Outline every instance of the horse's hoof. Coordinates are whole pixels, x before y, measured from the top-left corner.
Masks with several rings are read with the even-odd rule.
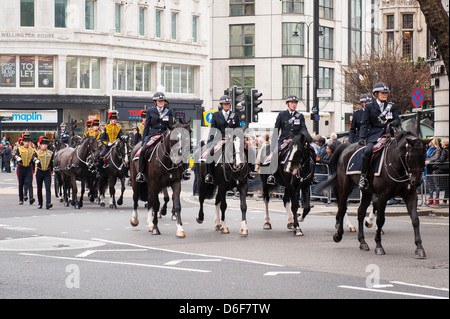
[[[164,216],[167,214],[167,209],[162,209],[160,213],[163,217]]]
[[[304,236],[304,234],[300,228],[296,228],[298,229],[295,229],[294,233],[294,237],[295,236],[297,237]]]
[[[426,254],[424,250],[422,249],[416,249],[415,253],[416,257],[423,259],[427,258],[426,257]]]
[[[216,224],[218,225],[215,225],[215,230],[217,231],[221,231],[222,230],[222,226],[220,224]]]
[[[103,202],[101,202],[100,205],[101,207],[105,207],[105,203]]]
[[[160,231],[159,231],[158,227],[154,227],[152,233],[152,235],[161,235]]]
[[[295,230],[294,224],[292,223],[288,223],[287,225],[287,229],[290,230]]]
[[[333,236],[333,238],[334,242],[339,243],[342,239],[342,235],[335,233]]]
[[[366,221],[365,222],[365,226],[368,228],[372,228],[373,224],[369,223]]]
[[[159,212],[157,216],[159,220],[160,219],[162,218],[162,217],[160,213]]]
[[[356,228],[353,226],[351,226],[347,228],[349,232],[356,232]]]
[[[223,234],[229,234],[230,232],[228,228],[229,227],[222,227],[221,232]]]
[[[176,221],[177,220],[177,216],[176,215],[172,215],[171,219],[172,221]]]
[[[265,223],[263,227],[264,230],[271,230],[272,228],[271,223]]]
[[[75,209],[80,209],[80,207],[77,203],[75,206]]]
[[[248,229],[245,229],[241,228],[240,231],[240,235],[247,236],[248,234]]]
[[[186,236],[184,231],[177,231],[176,234],[177,237],[180,238],[185,238]]]
[[[69,203],[67,202],[65,202],[64,205],[65,207],[69,207]]]
[[[386,254],[383,248],[381,247],[376,247],[375,250],[375,254],[378,255],[386,255]]]
[[[60,197],[59,202],[63,202],[64,200],[65,199],[61,198]]]
[[[370,249],[367,243],[363,243],[365,244],[360,244],[360,250],[365,251],[370,251]]]
[[[133,223],[133,219],[130,219],[130,223],[133,227],[137,227],[139,223],[139,221],[137,218],[135,223],[134,221]]]
[[[202,220],[197,217],[196,220],[198,224],[202,224],[203,222],[203,220]]]
[[[120,207],[123,203],[123,200],[119,198],[117,202],[117,203]]]

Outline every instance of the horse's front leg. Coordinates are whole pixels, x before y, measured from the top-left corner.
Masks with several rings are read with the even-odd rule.
[[[167,209],[168,203],[170,199],[169,197],[167,188],[164,188],[163,191],[164,199],[164,203],[160,211],[160,215],[157,217],[165,216],[167,213]]]
[[[80,208],[77,197],[77,189],[76,178],[77,177],[73,176],[71,178],[72,197],[72,204],[75,208],[76,209],[80,209]]]
[[[138,212],[137,208],[138,208],[139,195],[140,191],[139,186],[140,188],[139,183],[133,182],[132,181],[133,195],[133,211],[132,216],[130,220],[130,224],[134,227],[138,226],[139,222],[138,216]]]
[[[299,222],[297,212],[298,214],[299,204],[299,189],[293,189],[295,190],[291,190],[291,208],[294,224],[294,236],[303,236],[304,234],[299,226]]]
[[[269,205],[270,195],[269,188],[265,181],[267,180],[267,176],[261,176],[263,180],[263,196],[265,207],[265,222],[263,228],[265,230],[271,230],[272,228],[270,221],[269,209]]]
[[[226,189],[222,189],[221,191],[219,188],[220,200],[220,205],[221,217],[220,221],[221,227],[221,233],[224,234],[229,234],[230,232],[226,224],[226,211],[227,207],[226,196]]]
[[[302,195],[302,199],[303,211],[301,218],[298,220],[301,222],[305,221],[304,220],[311,210],[310,197],[311,199],[310,184],[311,183],[305,183],[301,188]]]
[[[367,192],[363,192],[362,195],[360,206],[358,208],[358,239],[360,243],[360,249],[364,251],[368,251],[370,250],[368,245],[365,240],[364,233],[364,225],[367,208],[369,207],[371,201],[372,195],[372,194]]]
[[[240,200],[240,205],[242,216],[240,234],[246,236],[248,235],[247,221],[246,217],[247,209],[247,205],[246,201],[247,193],[248,190],[247,183],[242,183],[239,188]]]
[[[283,202],[288,218],[287,230],[295,230],[294,223],[294,219],[292,213],[292,207],[290,190],[286,187],[285,188],[285,192],[283,198]]]
[[[404,198],[404,200],[407,206],[407,209],[411,219],[414,231],[414,236],[416,247],[415,255],[419,258],[426,258],[426,254],[424,249],[422,245],[422,241],[420,233],[420,224],[419,217],[417,211],[417,195],[415,189],[410,190]]]
[[[206,191],[206,187],[204,183],[201,181],[199,181],[199,203],[200,205],[198,215],[196,219],[197,223],[202,224],[204,220],[204,213],[203,209]]]
[[[123,203],[123,197],[125,189],[125,184],[126,180],[125,176],[124,176],[120,178],[121,184],[121,194],[118,200],[117,201],[117,205],[121,206]]]
[[[185,232],[183,228],[181,216],[181,203],[180,199],[181,189],[181,182],[176,182],[178,183],[172,184],[173,196],[173,211],[176,215],[177,221],[177,229],[176,236],[179,238],[184,238],[186,237]]]
[[[154,235],[159,235],[161,234],[158,227],[158,220],[157,213],[159,210],[159,202],[158,193],[153,190],[154,189],[149,189],[148,202],[147,200],[148,212],[148,216],[147,220],[148,226],[148,231],[153,233],[151,234]]]
[[[110,197],[110,202],[109,207],[113,209],[117,209],[117,207],[115,197],[115,184],[116,180],[115,175],[114,177],[110,177],[108,178],[108,182]]]
[[[375,253],[378,255],[384,255],[386,254],[381,244],[381,240],[382,228],[384,226],[385,220],[385,212],[387,201],[388,200],[382,197],[379,197],[377,205],[377,216],[376,220],[377,228],[375,238],[376,246]]]

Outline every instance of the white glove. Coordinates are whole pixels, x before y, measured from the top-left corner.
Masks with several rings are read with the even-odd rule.
[[[40,160],[35,160],[35,164],[39,164],[40,162]]]
[[[21,157],[17,157],[17,161],[22,161],[22,158]]]
[[[107,145],[108,147],[112,146],[113,143],[109,142]]]

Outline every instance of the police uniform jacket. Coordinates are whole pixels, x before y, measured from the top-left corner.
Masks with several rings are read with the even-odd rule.
[[[35,152],[33,155],[33,162],[34,162],[39,159],[39,163],[36,164],[36,168],[39,170],[44,171],[52,171],[53,167],[53,152],[49,150],[45,150],[39,149],[40,150],[35,150]]]
[[[359,138],[365,139],[366,143],[373,143],[377,142],[378,138],[385,134],[388,124],[392,123],[391,125],[395,126],[399,126],[401,122],[395,105],[393,105],[389,113],[386,114],[387,122],[384,124],[379,121],[378,117],[382,112],[379,105],[376,100],[366,104],[365,110],[363,114],[363,117],[360,128],[360,134]],[[383,110],[387,107],[388,103],[384,101],[383,106]]]
[[[219,130],[221,133],[222,138],[226,137],[225,136],[226,130],[228,128],[236,128],[240,127],[240,123],[238,114],[235,113],[230,110],[228,112],[228,118],[226,119],[224,115],[222,109],[221,111],[215,112],[212,117],[211,124],[211,129],[213,128]],[[215,139],[215,135],[211,133],[209,138],[209,142]]]
[[[291,131],[294,135],[298,135],[302,131],[308,132],[303,114],[299,113],[300,112],[294,111],[292,115],[288,109],[284,111],[279,113],[276,120],[275,125],[275,134],[279,135],[278,141],[281,142],[290,137],[290,133]],[[279,134],[281,129],[281,135]]]
[[[359,138],[361,125],[362,119],[364,113],[364,109],[358,109],[360,110],[356,110],[353,114],[351,125],[349,132],[349,142],[352,143],[358,142]]]
[[[27,167],[32,166],[32,162],[31,162],[33,154],[34,154],[34,149],[31,147],[27,147],[21,146],[19,147],[18,147],[15,154],[14,155],[14,159],[15,157],[16,161],[19,156],[21,159],[22,160],[18,162],[20,166]]]
[[[66,130],[62,131],[59,131],[58,137],[61,141],[62,143],[69,144],[70,135],[68,131]]]
[[[150,138],[158,133],[164,134],[167,130],[169,125],[174,125],[174,118],[172,110],[165,105],[160,115],[156,105],[149,107],[146,111],[146,118],[144,130],[142,136],[143,142],[149,142]]]

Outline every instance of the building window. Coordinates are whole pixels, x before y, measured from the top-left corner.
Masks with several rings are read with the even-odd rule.
[[[402,39],[403,57],[408,58],[413,58],[413,32],[411,31],[404,31],[403,34]]]
[[[35,87],[35,76],[36,70],[35,63],[36,57],[34,56],[20,56],[20,63],[19,68],[20,76],[19,83],[20,87]]]
[[[34,0],[20,0],[20,22],[22,27],[34,27],[35,13],[35,5]]]
[[[302,66],[294,65],[283,66],[283,99],[287,98],[287,96],[291,95],[295,95],[300,98],[302,97]]]
[[[16,56],[0,56],[0,87],[15,87],[16,85]]]
[[[114,60],[113,67],[113,90],[141,91],[151,91],[151,63],[147,62],[140,61],[136,61]]]
[[[70,56],[66,58],[66,87],[69,88],[96,89],[100,89],[100,58],[78,57],[74,57]]]
[[[319,58],[324,59],[332,60],[333,58],[333,28],[321,27],[320,28],[323,34],[324,35],[320,37],[319,42]]]
[[[121,5],[117,3],[115,5],[115,29],[116,33],[121,33],[122,21],[121,23],[122,13],[122,5]]]
[[[255,15],[255,0],[230,0],[230,16],[238,16]]]
[[[394,15],[387,15],[386,18],[386,29],[389,30],[393,30],[395,26],[395,20]]]
[[[171,36],[172,40],[177,40],[177,27],[178,13],[174,12],[172,12],[172,18],[171,23],[172,25],[171,30],[172,28]]]
[[[54,86],[54,58],[51,56],[39,56],[38,59],[38,84],[39,88],[53,88]]]
[[[413,29],[413,14],[404,14],[402,15],[403,21],[402,28],[405,29]]]
[[[67,26],[67,0],[55,0],[54,5],[54,9],[55,27],[60,28],[66,28]]]
[[[156,10],[155,15],[155,34],[156,38],[160,38],[161,36],[161,30],[162,20],[161,22],[162,17],[161,17],[162,15],[160,10]]]
[[[282,12],[285,13],[294,13],[303,14],[304,12],[304,0],[283,0],[283,4]]]
[[[332,101],[334,94],[334,69],[328,68],[324,68],[320,67],[319,70],[319,89],[330,89],[331,91],[331,97],[326,98],[324,97],[320,99],[331,99]]]
[[[282,52],[283,56],[304,56],[304,23],[283,23],[282,48]],[[297,32],[298,36],[293,36],[294,32]]]
[[[351,13],[350,20],[350,54],[349,58],[350,60],[354,57],[361,57],[362,43],[362,0],[350,0],[350,15]]]
[[[251,89],[255,87],[255,66],[234,66],[230,68],[230,87],[237,86],[243,88],[246,94],[251,94]]]
[[[16,56],[0,56],[0,87],[16,87],[16,79],[19,79],[19,87],[29,87],[50,88],[54,88],[54,56],[22,56],[18,57],[19,65],[18,73],[16,67]],[[36,65],[37,67],[37,78],[36,75]]]
[[[139,35],[141,36],[145,36],[145,21],[146,9],[143,7],[139,7]]]
[[[193,66],[177,65],[163,64],[161,67],[161,82],[164,86],[167,93],[178,93],[191,94],[195,93],[195,69]]]
[[[86,0],[85,3],[85,26],[86,30],[94,30],[95,28],[95,0]]]
[[[394,32],[387,32],[387,48],[389,52],[393,52],[394,50],[395,39],[394,38]]]
[[[333,0],[319,0],[319,15],[321,18],[332,19],[333,19]]]
[[[192,35],[193,41],[194,43],[198,43],[198,39],[199,23],[199,17],[194,15],[192,21]]]
[[[230,57],[234,58],[241,57],[255,57],[255,25],[230,25]]]

